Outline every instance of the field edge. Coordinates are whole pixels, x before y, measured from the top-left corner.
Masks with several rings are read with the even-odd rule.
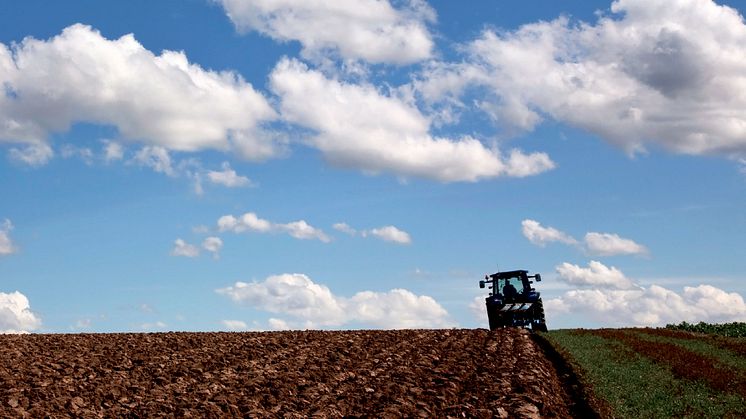
[[[542,332],[531,333],[532,339],[542,351],[552,364],[562,381],[566,399],[573,417],[594,418],[601,418],[612,417],[612,410],[608,404],[597,397],[591,385],[584,377],[582,368],[574,362],[572,356],[558,344],[553,343],[549,337]]]

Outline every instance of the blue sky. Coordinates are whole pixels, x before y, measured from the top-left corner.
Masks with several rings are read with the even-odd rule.
[[[746,36],[743,3],[699,0],[590,2],[584,1],[473,1],[467,9],[448,1],[191,1],[9,2],[0,5],[0,270],[0,331],[79,332],[320,328],[487,327],[478,279],[497,270],[526,269],[541,274],[549,328],[649,325],[683,321],[746,321],[744,243],[746,232]]]

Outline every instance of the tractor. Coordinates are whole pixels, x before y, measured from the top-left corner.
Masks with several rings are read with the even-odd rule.
[[[490,294],[485,300],[488,315],[490,330],[494,330],[506,327],[530,327],[534,331],[547,331],[543,305],[540,295],[532,286],[534,278],[538,283],[541,279],[540,273],[530,276],[526,270],[517,270],[513,271],[500,272],[485,276],[484,280],[479,281],[480,288],[484,288],[489,284]]]

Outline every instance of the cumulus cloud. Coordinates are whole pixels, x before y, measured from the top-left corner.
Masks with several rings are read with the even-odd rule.
[[[230,188],[250,186],[252,183],[247,177],[238,175],[236,171],[231,168],[229,162],[223,162],[221,171],[207,171],[207,177],[212,183],[222,185]]]
[[[552,242],[559,242],[580,247],[588,254],[596,256],[635,255],[643,255],[648,253],[648,249],[644,246],[630,239],[623,238],[616,234],[612,233],[605,233],[589,232],[585,235],[583,243],[578,242],[575,238],[555,228],[542,226],[539,222],[530,219],[522,220],[522,231],[524,236],[533,244],[543,247]]]
[[[324,285],[315,283],[309,278],[302,274],[284,274],[268,277],[262,282],[254,282],[250,283],[237,282],[232,286],[216,290],[220,294],[225,295],[234,301],[265,311],[273,313],[281,313],[312,322],[318,326],[340,325],[345,321],[345,311],[335,295]]]
[[[90,165],[93,163],[94,155],[94,151],[87,147],[78,147],[74,145],[70,144],[64,144],[61,148],[60,154],[62,158],[67,159],[74,158],[78,158],[82,160],[85,164]]]
[[[468,308],[474,319],[480,324],[484,324],[488,322],[488,318],[486,310],[486,305],[485,298],[482,294],[473,298],[468,304]]]
[[[468,136],[456,140],[434,137],[429,134],[430,122],[419,110],[402,99],[379,92],[375,87],[365,84],[350,84],[328,78],[319,71],[313,70],[296,60],[284,59],[277,64],[270,77],[272,90],[279,96],[282,117],[289,122],[308,128],[314,132],[307,140],[309,145],[320,150],[328,161],[337,166],[355,168],[368,173],[390,172],[400,176],[417,176],[446,182],[471,181],[502,176],[530,176],[552,169],[555,165],[545,153],[526,154],[513,149],[508,156],[502,155],[499,150],[486,148],[480,141]]]
[[[157,321],[155,322],[150,322],[144,323],[140,325],[140,329],[148,331],[149,330],[161,330],[166,328],[167,324],[161,321]]]
[[[310,225],[304,220],[300,220],[287,223],[276,223],[260,218],[253,212],[248,212],[239,217],[231,215],[226,215],[219,218],[217,224],[219,231],[223,232],[227,231],[231,231],[235,233],[250,232],[264,233],[277,232],[283,232],[297,239],[304,239],[302,240],[315,239],[327,243],[331,241],[330,237],[320,229],[314,227]]]
[[[352,317],[357,321],[380,328],[411,328],[434,327],[446,327],[451,325],[447,311],[430,296],[419,296],[405,289],[393,289],[387,292],[362,291],[345,301],[348,313],[352,311]]]
[[[232,331],[239,331],[246,330],[248,329],[248,325],[243,321],[237,320],[223,320],[222,319],[221,324],[225,329]]]
[[[88,318],[84,318],[82,319],[78,319],[73,326],[69,327],[73,330],[79,330],[90,329],[92,325],[92,319]]]
[[[522,221],[522,231],[524,236],[533,244],[543,247],[552,242],[561,242],[567,244],[577,244],[577,240],[567,234],[552,227],[545,227],[535,220],[527,219]]]
[[[590,232],[585,235],[585,245],[588,252],[593,255],[603,256],[607,256],[627,254],[647,254],[647,248],[629,239],[622,238],[616,234]]]
[[[291,236],[298,239],[316,239],[326,243],[331,241],[331,238],[325,234],[322,230],[316,228],[310,225],[304,220],[300,220],[284,224],[275,224],[274,228],[278,230],[286,232]]]
[[[644,150],[647,145],[659,146],[678,153],[693,154],[745,155],[746,149],[746,70],[746,26],[743,19],[735,9],[707,0],[679,0],[655,3],[644,0],[617,0],[611,4],[611,14],[601,15],[595,24],[571,22],[567,17],[523,25],[518,30],[498,32],[489,28],[465,47],[469,55],[462,63],[433,65],[418,83],[420,93],[429,101],[458,100],[468,86],[480,86],[485,94],[479,104],[506,130],[532,130],[545,116],[585,129],[630,152]]]
[[[635,289],[639,288],[618,269],[614,267],[608,267],[597,261],[590,261],[587,269],[576,265],[565,262],[555,268],[559,275],[559,279],[571,285],[602,288],[623,289]]]
[[[14,244],[10,237],[10,232],[13,228],[13,225],[9,219],[5,219],[0,225],[0,256],[12,254],[16,252],[17,248]]]
[[[179,238],[174,241],[174,247],[171,252],[171,256],[180,256],[192,258],[199,256],[199,248],[194,245],[190,244],[186,242],[183,239]]]
[[[549,315],[567,313],[583,313],[608,325],[623,326],[658,326],[670,323],[706,321],[718,323],[736,321],[746,321],[746,305],[741,295],[735,292],[731,293],[709,285],[700,285],[696,287],[684,287],[683,292],[679,293],[657,285],[632,290],[618,290],[598,289],[576,290],[569,291],[560,297],[546,301],[545,306]]]
[[[334,229],[341,232],[349,235],[353,235],[353,236],[357,234],[357,230],[353,228],[346,223],[340,222],[342,223],[336,223],[331,227]]]
[[[240,233],[248,231],[264,233],[271,231],[273,227],[273,223],[260,218],[255,213],[249,212],[237,218],[232,215],[226,215],[219,218],[217,224],[219,231],[232,231],[236,233]]]
[[[180,256],[192,258],[197,258],[200,254],[200,247],[206,251],[211,253],[215,259],[219,259],[219,253],[223,246],[223,241],[218,237],[211,236],[204,239],[199,247],[196,245],[191,244],[180,238],[176,239],[174,242],[174,247],[171,252],[171,256]]]
[[[41,321],[39,317],[31,311],[28,298],[20,292],[16,291],[11,293],[6,293],[0,292],[0,334],[17,333],[27,333],[41,326]]]
[[[202,248],[209,252],[213,254],[213,257],[217,259],[219,257],[219,253],[223,246],[223,241],[218,237],[211,236],[204,239],[202,243]]]
[[[375,228],[367,231],[367,233],[382,240],[399,244],[411,244],[411,239],[410,235],[406,232],[401,230],[394,226],[386,226],[379,228]]]
[[[49,162],[54,157],[54,151],[49,145],[42,143],[33,143],[20,148],[14,147],[10,149],[9,156],[12,160],[34,167],[42,166]],[[2,131],[0,131],[0,143],[2,140]],[[0,113],[0,121],[2,121],[2,116]],[[1,96],[0,101],[2,101]]]
[[[103,158],[105,162],[111,162],[121,160],[124,158],[124,150],[123,146],[119,143],[115,141],[111,140],[102,140],[103,146]]]
[[[365,230],[358,230],[350,226],[346,223],[340,222],[342,223],[335,223],[332,227],[336,230],[351,236],[370,237],[374,237],[384,241],[400,244],[411,244],[412,241],[409,233],[398,228],[392,225]]]
[[[292,328],[291,327],[288,323],[288,322],[282,319],[273,318],[269,318],[268,323],[269,327],[273,330],[289,330]]]
[[[446,310],[429,296],[418,296],[407,290],[401,289],[393,289],[387,292],[362,291],[348,298],[335,295],[324,285],[315,283],[304,274],[283,274],[268,277],[264,281],[251,283],[237,282],[234,285],[216,290],[220,294],[224,295],[236,302],[261,310],[291,316],[308,328],[339,326],[351,323],[360,323],[367,326],[383,328],[421,328],[448,327],[453,325]]]
[[[346,59],[361,60],[376,63],[408,64],[428,58],[432,55],[433,42],[425,24],[435,20],[435,12],[422,0],[399,2],[400,8],[394,8],[388,0],[352,0],[318,1],[263,0],[259,1],[231,0],[218,0],[223,6],[228,16],[239,31],[257,31],[278,41],[299,41],[303,48],[301,54],[306,58],[314,59],[331,52]]]
[[[140,165],[152,168],[155,172],[162,173],[172,177],[176,176],[177,172],[172,165],[172,161],[169,153],[166,148],[158,146],[146,146],[141,149],[135,154],[134,161],[135,162]]]
[[[183,52],[164,51],[158,56],[144,48],[131,34],[114,40],[106,39],[97,31],[88,26],[77,24],[64,29],[62,33],[48,40],[39,40],[29,37],[9,47],[0,43],[0,85],[4,86],[5,94],[0,95],[0,140],[28,144],[25,149],[11,149],[11,156],[31,164],[44,164],[53,154],[45,141],[51,133],[67,131],[74,122],[114,125],[124,139],[170,150],[193,151],[208,149],[236,152],[249,159],[263,159],[276,155],[281,148],[260,125],[277,117],[266,99],[236,73],[211,71],[189,62]]]

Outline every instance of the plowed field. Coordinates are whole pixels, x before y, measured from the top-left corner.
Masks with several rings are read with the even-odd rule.
[[[525,330],[505,330],[491,332],[485,330],[321,331],[248,333],[196,333],[29,335],[0,336],[0,417],[38,417],[61,414],[82,417],[148,417],[160,415],[187,417],[475,417],[569,417],[571,413],[566,391],[550,362]]]

